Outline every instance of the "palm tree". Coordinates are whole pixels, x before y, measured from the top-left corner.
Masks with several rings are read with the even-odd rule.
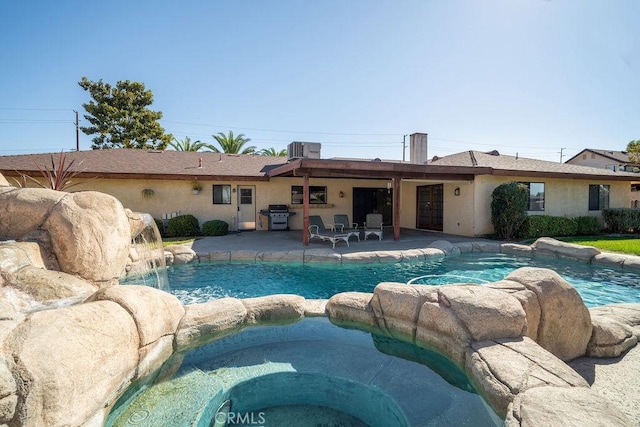
[[[244,145],[250,141],[250,139],[245,137],[244,134],[239,134],[235,137],[230,129],[228,136],[221,132],[216,135],[212,135],[219,145],[220,149],[214,146],[209,147],[215,152],[234,154],[254,154],[256,150],[256,146],[250,146],[243,149]]]
[[[181,141],[174,137],[172,141],[168,144],[172,147],[177,151],[199,151],[204,148],[207,148],[213,151],[215,151],[214,147],[210,144],[207,144],[200,141],[199,140],[192,142],[188,136],[187,136]]]
[[[287,150],[285,149],[278,151],[277,152],[275,148],[271,147],[272,148],[264,149],[261,150],[256,154],[266,156],[283,157],[287,156]]]

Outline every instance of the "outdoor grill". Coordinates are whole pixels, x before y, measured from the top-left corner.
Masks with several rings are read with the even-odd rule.
[[[279,230],[288,230],[288,220],[289,216],[294,215],[296,212],[289,212],[287,205],[276,204],[270,205],[268,209],[259,211],[261,215],[268,216],[269,220],[268,225],[268,230],[272,231]]]

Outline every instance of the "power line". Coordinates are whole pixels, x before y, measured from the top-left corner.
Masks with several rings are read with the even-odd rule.
[[[22,111],[72,111],[74,110],[68,108],[64,109],[58,108],[18,108],[0,107],[0,110]]]
[[[282,130],[255,128],[223,125],[183,122],[166,120],[161,120],[162,122],[197,126],[210,127],[235,129],[281,133],[313,134],[322,135],[352,136],[396,136],[403,135],[400,133],[396,134],[386,133],[350,133],[328,132],[299,131],[289,130]]]

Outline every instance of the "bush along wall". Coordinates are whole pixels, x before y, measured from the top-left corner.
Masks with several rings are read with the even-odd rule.
[[[535,215],[533,216],[528,216],[520,230],[521,237],[526,238],[552,237],[569,236],[576,235],[578,230],[578,222],[574,219],[570,218],[542,215]]]
[[[617,233],[637,232],[640,231],[640,210],[628,208],[610,208],[603,210],[603,219],[606,227],[610,232]]]
[[[577,235],[581,235],[585,236],[590,235],[596,235],[600,234],[602,230],[602,226],[600,221],[597,217],[589,216],[581,216],[574,218],[577,224]]]
[[[220,236],[228,234],[229,225],[227,222],[220,220],[210,220],[212,221],[207,221],[203,223],[202,228],[202,234],[206,236]]]
[[[518,235],[518,230],[521,228],[527,217],[527,208],[529,197],[529,190],[525,185],[516,182],[502,184],[495,188],[492,194],[491,211],[491,220],[494,227],[495,233],[498,238],[508,240],[512,239]]]
[[[200,233],[200,228],[198,219],[192,215],[181,215],[169,219],[167,229],[167,235],[170,237],[185,237],[198,236]]]

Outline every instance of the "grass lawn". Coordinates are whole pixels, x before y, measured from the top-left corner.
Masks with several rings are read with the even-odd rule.
[[[163,238],[162,243],[163,241],[163,247],[170,246],[168,245],[183,244],[190,244],[194,241],[198,239],[197,237],[165,237],[167,238]]]
[[[640,235],[627,235],[625,236],[586,236],[566,237],[558,238],[558,239],[566,242],[584,245],[593,246],[604,251],[615,252],[637,255],[640,255]]]

